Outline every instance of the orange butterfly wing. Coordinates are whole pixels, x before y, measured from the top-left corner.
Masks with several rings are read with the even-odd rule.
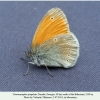
[[[57,35],[62,34],[70,33],[69,26],[68,22],[67,21],[66,17],[62,10],[58,8],[53,8],[49,10],[44,16],[40,22],[38,26],[36,31],[35,32],[33,39],[32,37],[31,45],[31,49],[33,49],[35,45],[39,45],[48,40],[52,38]]]

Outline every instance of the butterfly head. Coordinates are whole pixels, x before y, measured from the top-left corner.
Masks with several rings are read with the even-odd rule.
[[[32,50],[31,50],[27,52],[25,52],[25,54],[26,58],[31,60],[32,62],[33,63],[38,65],[39,67],[40,64],[38,55],[36,54],[37,53]]]
[[[26,58],[32,60],[30,61],[34,62],[36,58],[35,56],[35,52],[34,54],[31,50],[27,52],[25,52],[25,54]]]
[[[25,51],[25,55],[27,59],[30,59],[32,55],[32,52],[30,51],[26,52]]]

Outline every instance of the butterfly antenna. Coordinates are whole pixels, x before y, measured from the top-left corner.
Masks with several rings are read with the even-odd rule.
[[[47,66],[45,65],[46,68],[49,74],[53,77],[53,76]]]
[[[19,58],[22,60],[27,61],[27,59],[23,58]]]

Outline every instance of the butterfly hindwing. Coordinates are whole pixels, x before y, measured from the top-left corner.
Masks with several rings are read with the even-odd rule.
[[[74,35],[75,34],[69,33],[71,34],[61,34],[56,36],[51,39],[50,39],[42,44],[42,45],[37,48],[37,53],[39,57],[38,59],[40,60],[41,65],[45,65],[44,64],[48,66],[53,66],[57,67],[56,66],[68,68],[68,67],[72,67],[76,62],[79,55],[79,45],[78,41]]]

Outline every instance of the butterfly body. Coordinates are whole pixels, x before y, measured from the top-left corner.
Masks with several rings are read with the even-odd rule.
[[[62,67],[66,68],[73,67],[75,64],[79,56],[79,43],[76,37],[69,29],[69,25],[67,21],[66,17],[62,10],[58,8],[52,8],[46,13],[41,21],[38,26],[36,31],[35,32],[34,37],[32,39],[30,47],[30,50],[27,54],[26,52],[26,57],[31,59],[32,62],[29,63],[34,64],[35,64],[39,66],[44,65],[44,66],[57,67]]]

